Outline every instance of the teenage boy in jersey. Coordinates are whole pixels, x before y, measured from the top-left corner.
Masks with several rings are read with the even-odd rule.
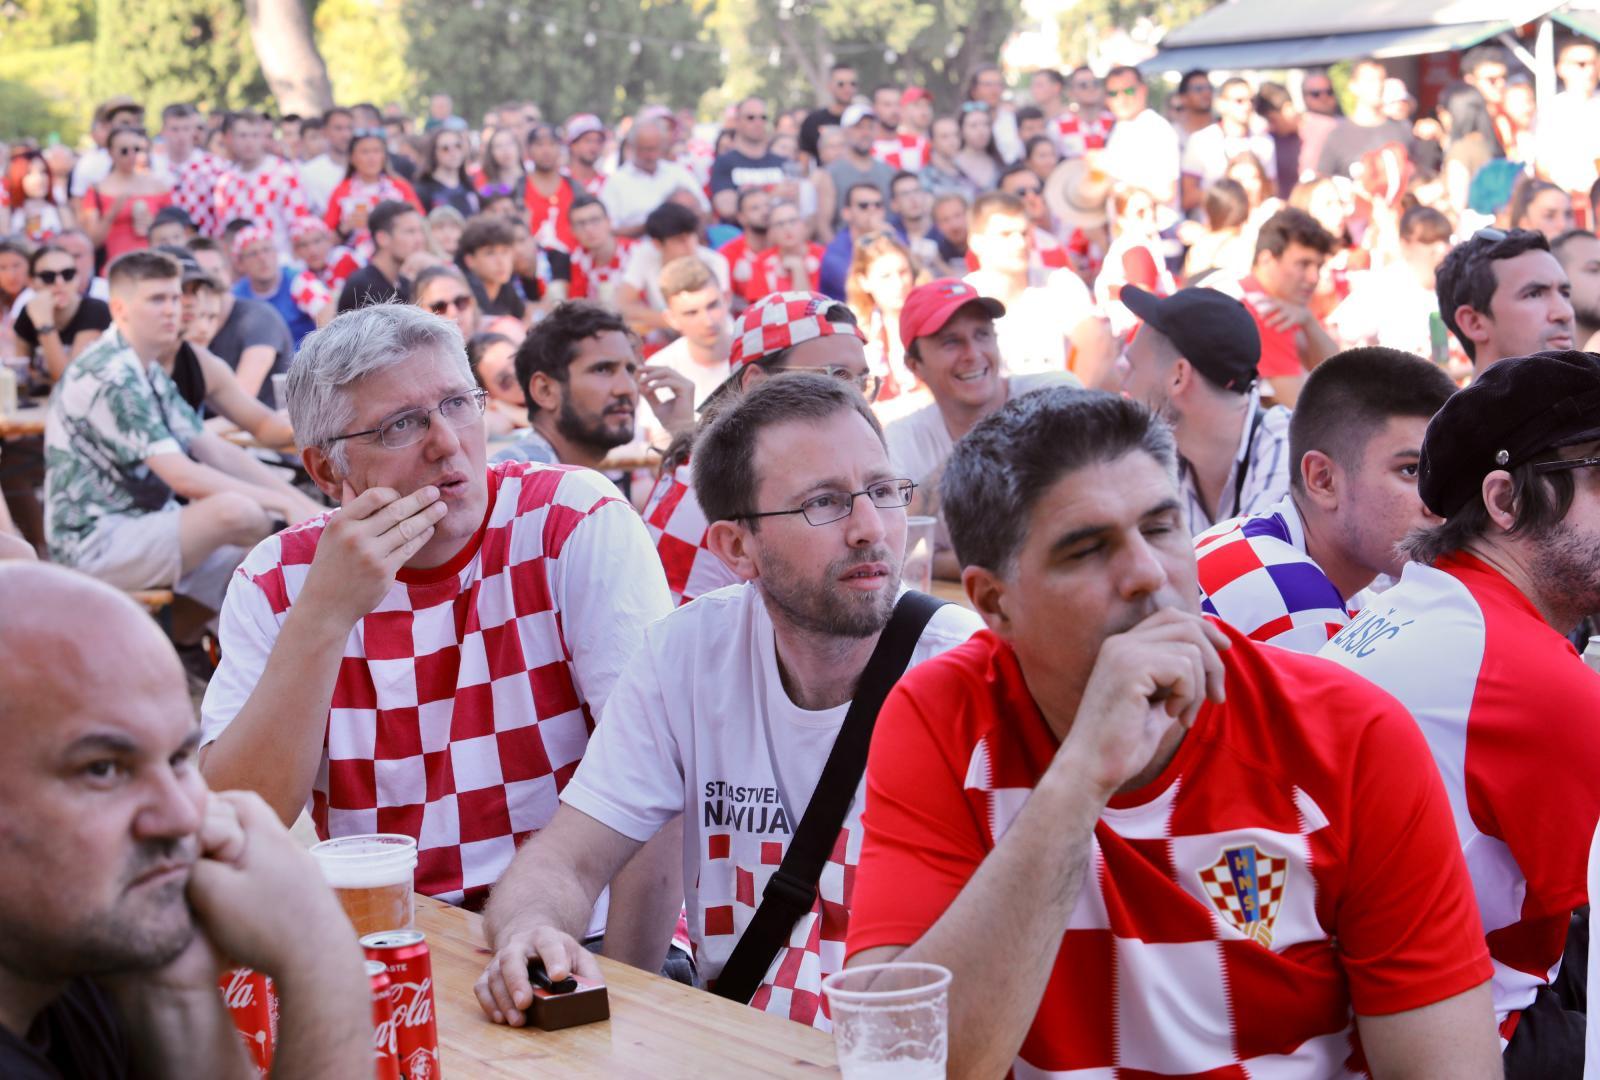
[[[1380,575],[1399,576],[1406,560],[1398,545],[1411,530],[1438,523],[1420,501],[1416,477],[1426,424],[1456,389],[1439,366],[1401,351],[1373,346],[1342,352],[1317,367],[1306,380],[1289,424],[1291,482],[1289,494],[1269,509],[1218,524],[1194,539],[1203,608],[1252,639],[1304,652],[1316,652],[1348,622],[1351,601]]]
[[[1575,972],[1562,969],[1572,911],[1588,903],[1585,865],[1600,808],[1600,728],[1600,678],[1586,668],[1564,635],[1600,606],[1600,373],[1600,357],[1567,350],[1499,360],[1444,406],[1426,430],[1421,456],[1418,492],[1442,523],[1413,534],[1405,545],[1412,562],[1400,578],[1320,652],[1395,695],[1417,720],[1446,784],[1494,964],[1493,996],[1508,1077],[1577,1077],[1583,1072],[1586,992],[1582,992],[1584,957],[1575,957]]]
[[[652,626],[626,667],[552,825],[525,845],[492,894],[485,925],[496,953],[476,987],[481,1006],[494,1021],[520,1025],[529,1002],[528,960],[539,957],[552,977],[600,975],[595,960],[577,943],[596,895],[635,852],[667,827],[682,828],[682,879],[672,872],[653,911],[616,909],[607,933],[639,944],[640,953],[620,957],[653,970],[659,966],[682,898],[701,973],[716,983],[807,810],[864,669],[898,601],[911,482],[895,473],[870,405],[852,386],[826,375],[794,374],[770,380],[727,404],[696,439],[694,488],[710,524],[708,546],[742,581],[685,605]],[[811,904],[777,951],[749,1004],[827,1030],[820,980],[841,967],[851,878],[859,848],[859,789]],[[979,626],[971,611],[946,604],[923,629],[909,660],[913,666],[965,641]]]
[[[1046,388],[1012,401],[957,444],[943,478],[945,511],[969,598],[988,630],[904,675],[886,701],[869,752],[864,848],[854,883],[848,967],[890,960],[935,962],[951,969],[949,1071],[952,1076],[1341,1075],[1358,1039],[1374,1077],[1499,1076],[1486,983],[1491,973],[1443,791],[1416,726],[1395,700],[1323,662],[1259,645],[1201,615],[1169,430],[1141,404],[1104,392]]]

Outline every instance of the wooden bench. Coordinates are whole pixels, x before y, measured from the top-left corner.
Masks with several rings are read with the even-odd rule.
[[[174,603],[174,593],[168,589],[148,589],[127,592],[130,597],[152,615],[157,615]]]

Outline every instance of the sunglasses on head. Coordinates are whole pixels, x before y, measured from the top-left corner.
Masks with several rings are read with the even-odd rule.
[[[434,314],[442,316],[453,307],[457,312],[463,312],[471,309],[475,302],[474,298],[469,294],[464,294],[452,298],[433,302],[428,305],[428,309]]]
[[[55,284],[57,280],[68,283],[72,282],[76,278],[77,272],[76,267],[69,267],[58,271],[54,270],[42,270],[37,272],[37,278],[47,286]]]

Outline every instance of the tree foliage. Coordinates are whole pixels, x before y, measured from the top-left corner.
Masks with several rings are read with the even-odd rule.
[[[92,86],[96,99],[119,93],[133,95],[154,112],[172,102],[190,102],[212,107],[236,108],[270,102],[270,95],[254,51],[243,4],[236,0],[98,0]]]
[[[401,8],[401,0],[321,0],[314,15],[317,39],[333,84],[335,100],[343,103],[399,101],[412,108],[418,105],[421,92],[419,76],[407,59],[411,39]]]

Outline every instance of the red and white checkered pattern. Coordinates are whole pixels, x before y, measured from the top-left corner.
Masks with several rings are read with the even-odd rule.
[[[235,233],[232,242],[232,253],[235,258],[239,257],[246,248],[253,244],[263,241],[274,241],[273,230],[269,225],[252,225],[239,230]]]
[[[1226,703],[1205,705],[1169,765],[1141,789],[1113,796],[1095,824],[1086,853],[1082,887],[1057,947],[1057,958],[1014,1066],[1018,1077],[1337,1077],[1363,1073],[1353,1016],[1389,1014],[1435,1003],[1483,983],[1491,971],[1465,865],[1448,854],[1456,838],[1449,805],[1415,722],[1392,698],[1322,661],[1258,645],[1229,629]],[[1035,704],[1011,647],[985,630],[965,645],[910,670],[892,692],[876,724],[868,769],[863,851],[853,886],[849,951],[915,943],[947,910],[1013,825],[1061,746]],[[1215,889],[1217,863],[1232,853],[1248,864],[1229,876],[1248,890],[1251,858],[1270,904],[1270,936]]]
[[[267,156],[253,171],[244,172],[230,165],[217,176],[213,191],[213,235],[220,236],[222,229],[233,220],[241,218],[271,228],[281,251],[288,252],[289,225],[292,220],[310,213],[298,172],[294,166],[274,156]]]
[[[539,192],[531,175],[525,179],[523,195],[531,232],[542,248],[571,254],[580,248],[567,216],[574,200],[576,185],[564,177],[559,178],[554,195],[548,198]]]
[[[747,295],[752,277],[755,263],[761,253],[751,248],[747,236],[741,232],[738,236],[719,247],[717,251],[728,261],[732,290],[738,297]]]
[[[795,282],[782,262],[778,249],[772,248],[762,253],[755,259],[749,280],[744,290],[744,296],[753,303],[770,294],[805,290],[815,292],[819,287],[820,267],[824,251],[821,245],[812,243],[807,245],[805,260],[808,277],[806,282]]]
[[[1288,878],[1288,860],[1267,855],[1252,845],[1248,850],[1255,863],[1255,877],[1241,882],[1234,869],[1242,866],[1246,858],[1245,849],[1231,849],[1222,853],[1217,862],[1199,873],[1202,887],[1224,918],[1241,933],[1265,946],[1272,945],[1272,927],[1282,902]],[[1252,886],[1256,891],[1258,899],[1250,895]]]
[[[1063,159],[1080,158],[1088,151],[1104,149],[1115,122],[1110,112],[1102,112],[1093,120],[1085,122],[1078,112],[1068,111],[1058,116],[1047,128]]]
[[[202,150],[195,150],[188,159],[178,167],[173,194],[173,202],[188,213],[200,235],[215,236],[221,231],[215,216],[215,195],[217,180],[228,167],[225,160]]]
[[[738,583],[739,579],[705,544],[708,523],[693,493],[690,466],[685,462],[672,473],[663,473],[652,488],[643,512],[644,522],[661,560],[674,606],[679,606],[718,588]]]
[[[821,980],[843,968],[852,889],[861,846],[860,814],[861,800],[857,798],[818,881],[817,896],[809,912],[797,920],[785,945],[780,948],[750,1001],[751,1007],[825,1030],[831,1030]],[[696,956],[701,965],[720,972],[758,907],[768,880],[781,864],[787,844],[745,833],[708,831],[706,835],[708,858],[702,861],[698,888],[704,923]]]
[[[490,469],[490,509],[479,545],[454,573],[430,575],[427,583],[397,584],[346,640],[330,710],[322,766],[313,785],[312,818],[320,837],[376,832],[402,833],[419,839],[416,889],[453,903],[479,904],[504,870],[522,837],[546,825],[589,740],[593,688],[580,686],[567,629],[576,616],[556,604],[570,586],[589,604],[606,604],[603,591],[566,580],[563,557],[575,543],[611,542],[616,535],[590,527],[580,538],[573,533],[619,500],[615,488],[587,469],[509,462]],[[280,626],[301,590],[329,514],[261,542],[246,559],[230,591],[227,606],[243,612],[244,628]],[[213,690],[206,701],[205,738],[216,738],[233,716],[213,716]],[[236,683],[226,653],[219,675],[225,693]],[[229,614],[224,612],[224,649],[229,651]],[[638,528],[630,509],[623,528]]]
[[[302,269],[296,273],[291,282],[291,299],[300,310],[309,316],[315,318],[318,312],[336,300],[336,294],[317,274],[308,269]]]
[[[931,157],[931,144],[926,137],[912,133],[897,133],[893,138],[877,140],[872,145],[872,155],[894,170],[917,172],[929,164]]]
[[[571,281],[568,296],[572,299],[597,299],[608,296],[621,281],[626,257],[636,242],[633,238],[618,236],[615,240],[615,247],[611,260],[606,264],[597,266],[591,253],[580,245],[576,247],[571,256]]]
[[[826,316],[835,305],[843,307],[840,302],[814,292],[804,291],[773,292],[746,309],[735,328],[735,335],[730,351],[730,370],[736,372],[745,365],[807,341],[840,333],[849,333],[866,342],[855,322],[841,323],[830,322]]]
[[[406,180],[384,174],[376,182],[369,182],[354,176],[347,177],[336,186],[329,197],[327,208],[323,216],[324,223],[338,234],[347,218],[363,209],[369,212],[385,201],[399,201],[408,203],[420,213],[424,213],[420,200]],[[347,244],[367,257],[371,255],[373,247],[369,230],[363,227],[352,231],[346,238]]]

